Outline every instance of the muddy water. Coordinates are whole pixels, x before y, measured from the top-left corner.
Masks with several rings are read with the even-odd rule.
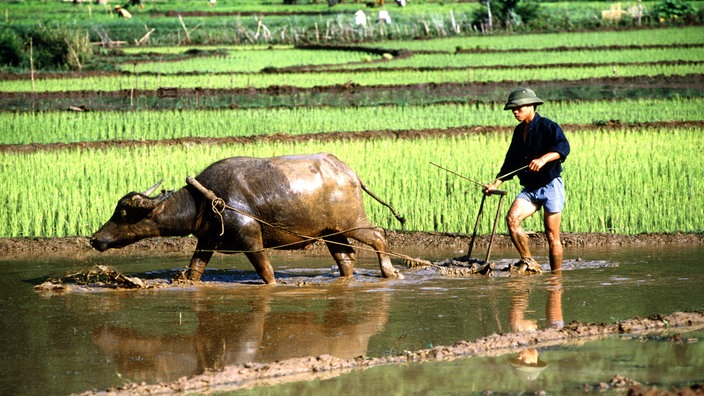
[[[564,321],[607,322],[654,314],[688,310],[704,311],[704,246],[569,249],[562,276],[447,278],[432,270],[404,270],[407,279],[386,281],[378,278],[378,268],[373,257],[362,256],[354,281],[339,281],[328,257],[274,254],[279,287],[263,287],[244,257],[216,255],[206,273],[204,286],[132,291],[97,289],[58,294],[34,292],[33,286],[47,279],[97,264],[108,264],[132,276],[168,279],[189,260],[186,256],[118,257],[105,254],[79,259],[46,258],[27,260],[0,260],[1,330],[0,388],[4,394],[65,394],[120,385],[129,382],[165,382],[229,365],[253,361],[266,362],[301,356],[329,354],[344,358],[387,355],[474,339],[494,333],[544,327]],[[597,384],[619,374],[644,382],[666,386],[704,382],[704,332],[686,334],[685,342],[676,343],[657,336],[638,340],[624,337],[552,347],[539,351],[540,366],[529,370],[511,364],[512,355],[463,359],[448,362],[379,367],[327,379],[248,390],[252,392],[288,394],[335,392],[464,394],[487,391],[510,393],[538,390],[556,394],[580,390],[583,384]],[[437,259],[457,256],[460,252],[438,251],[422,254],[424,258]],[[498,263],[506,263],[514,254],[509,250],[492,253]],[[538,252],[537,258],[545,262],[545,252]]]

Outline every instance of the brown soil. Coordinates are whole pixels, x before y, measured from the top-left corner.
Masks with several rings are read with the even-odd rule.
[[[90,245],[87,237],[43,238],[33,237],[31,238],[0,238],[0,255],[6,258],[11,257],[15,258],[40,257],[51,255],[62,257],[85,256],[91,254],[98,254]],[[704,243],[704,234],[684,233],[661,233],[630,235],[625,235],[602,233],[562,233],[562,241],[565,246],[587,247],[592,246],[626,246],[687,245]],[[446,249],[465,249],[470,237],[464,234],[421,232],[387,231],[387,237],[391,252],[406,252],[417,255],[418,250],[427,251]],[[196,239],[189,237],[183,238],[155,238],[141,241],[127,247],[110,251],[111,255],[150,254],[191,254],[195,249]],[[286,251],[286,254],[329,254],[324,244],[319,242],[309,246],[303,251]],[[509,247],[512,243],[507,235],[500,234],[495,236],[493,247]],[[531,244],[544,247],[546,243],[544,234],[534,233],[530,235]],[[489,236],[479,236],[474,244],[476,248],[487,247]]]
[[[473,356],[497,356],[516,352],[528,348],[543,348],[562,344],[570,340],[585,342],[619,334],[636,334],[640,335],[668,330],[683,331],[699,330],[704,328],[704,314],[696,312],[689,313],[678,312],[666,316],[658,315],[645,319],[637,318],[609,324],[592,324],[575,321],[562,328],[552,328],[538,331],[501,334],[495,334],[473,341],[460,341],[451,346],[442,346],[405,353],[401,355],[373,358],[358,357],[351,359],[342,359],[328,355],[291,359],[269,363],[251,363],[226,367],[220,371],[206,373],[168,383],[154,384],[133,384],[98,392],[89,391],[82,395],[142,395],[202,392],[206,393],[230,391],[261,385],[272,385],[296,381],[318,380],[340,375],[351,370],[395,364],[408,364],[431,361],[444,361]],[[662,390],[644,386],[633,380],[616,375],[613,379],[596,384],[584,384],[584,390],[628,389],[630,394],[646,395],[681,394],[702,394],[704,388],[702,384],[676,390]],[[669,337],[670,342],[690,342],[679,335]]]

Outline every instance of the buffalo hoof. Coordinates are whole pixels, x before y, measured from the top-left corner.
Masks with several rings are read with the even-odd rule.
[[[403,279],[405,279],[405,276],[398,270],[394,268],[390,270],[386,269],[383,272],[383,274],[384,278]]]
[[[192,266],[186,271],[185,276],[186,276],[188,280],[195,282],[200,282],[201,280],[202,275],[205,269],[205,266]]]
[[[481,266],[480,267],[477,272],[478,273],[482,275],[493,276],[494,264],[495,263],[489,262]]]

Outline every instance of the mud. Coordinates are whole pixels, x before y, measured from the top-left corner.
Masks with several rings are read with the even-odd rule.
[[[81,395],[125,395],[213,393],[247,389],[257,386],[267,386],[300,381],[321,380],[372,367],[415,364],[424,362],[447,361],[461,358],[499,356],[516,353],[527,348],[545,348],[561,346],[571,342],[584,343],[616,335],[678,343],[692,343],[700,340],[679,334],[704,329],[704,314],[696,312],[678,312],[668,315],[653,316],[646,319],[638,318],[611,323],[585,323],[574,321],[561,328],[549,328],[537,331],[492,334],[472,341],[462,341],[449,345],[396,353],[380,357],[365,357],[341,358],[325,355],[286,359],[267,363],[248,363],[233,365],[165,383],[129,383],[112,389],[87,391]],[[14,238],[0,239],[0,253],[5,257],[85,256],[99,254],[92,250],[86,237],[68,238]],[[645,234],[630,236],[611,234],[566,234],[562,235],[564,243],[571,246],[642,246],[665,245],[681,246],[704,243],[704,234]],[[449,248],[453,250],[466,248],[468,235],[460,234],[387,231],[391,251],[412,251],[420,246],[426,251]],[[673,390],[656,389],[617,375],[612,378],[604,378],[597,383],[583,384],[582,390],[586,392],[618,390],[640,395],[689,394],[701,394],[704,384]],[[174,253],[191,253],[195,247],[195,238],[157,238],[139,242],[131,246],[110,252],[116,255]],[[77,275],[87,282],[94,282],[103,279],[113,283],[113,287],[127,287],[130,283],[153,282],[127,277],[110,268],[97,266]],[[327,254],[327,248],[322,244],[314,244],[309,249],[279,254]],[[497,235],[493,242],[494,246],[510,246],[511,242],[506,235]],[[531,244],[545,244],[544,235],[531,233]],[[488,237],[479,237],[474,247],[485,247],[488,243]]]
[[[71,273],[59,278],[51,278],[39,285],[35,286],[35,290],[42,292],[66,292],[79,288],[82,290],[93,290],[98,288],[131,289],[146,289],[172,286],[170,283],[162,279],[144,279],[137,277],[131,277],[124,274],[109,266],[103,265],[98,265]],[[185,279],[185,275],[178,276]]]
[[[41,257],[52,255],[60,257],[80,257],[98,253],[90,246],[88,237],[43,238],[32,237],[30,238],[0,238],[0,255],[4,257],[22,258]],[[639,246],[704,244],[704,234],[696,233],[656,233],[632,235],[625,235],[602,233],[563,233],[561,237],[564,246],[586,247],[597,246]],[[426,232],[410,232],[387,230],[387,237],[390,252],[414,251],[421,247],[425,252],[440,249],[465,249],[470,238],[466,234]],[[169,237],[143,240],[121,249],[111,250],[111,255],[130,255],[138,253],[192,253],[195,249],[197,239],[190,237]],[[316,242],[303,250],[279,251],[286,254],[328,254],[327,246],[320,242]],[[509,236],[504,234],[496,234],[491,246],[498,247],[512,247]],[[547,243],[544,235],[540,233],[529,233],[529,243],[534,246],[543,246]],[[489,236],[478,236],[475,242],[475,248],[479,249],[488,247]]]
[[[145,395],[174,393],[209,392],[231,391],[262,385],[272,385],[296,381],[320,380],[355,370],[386,365],[409,364],[433,361],[445,361],[476,356],[497,356],[515,352],[527,348],[543,348],[562,344],[568,341],[588,342],[615,335],[643,336],[658,333],[664,330],[690,331],[704,328],[704,314],[697,312],[678,312],[668,315],[658,315],[647,318],[636,318],[608,324],[583,323],[575,321],[561,328],[552,328],[536,331],[495,334],[472,341],[460,341],[451,346],[441,346],[390,356],[375,358],[358,357],[350,359],[342,359],[327,355],[290,359],[269,363],[250,363],[226,367],[222,370],[180,379],[171,383],[153,384],[131,384],[107,390],[86,392],[81,395]],[[701,394],[702,385],[668,391],[649,388],[629,379],[618,376],[599,384],[584,384],[584,390],[616,388],[629,390],[630,394]],[[673,336],[670,342],[695,342],[699,341]]]
[[[491,92],[498,91],[503,94],[516,86],[517,82],[509,81],[489,82],[443,83],[398,85],[361,85],[354,83],[310,87],[282,86],[270,86],[263,88],[250,87],[229,89],[192,88],[181,88],[163,87],[155,91],[126,89],[113,91],[98,91],[88,90],[45,92],[18,92],[6,91],[0,92],[0,101],[14,98],[31,97],[37,100],[44,98],[70,98],[83,99],[88,98],[142,96],[155,93],[162,97],[169,96],[185,97],[199,95],[203,97],[219,94],[229,96],[241,94],[252,95],[256,94],[275,95],[300,95],[306,93],[330,93],[335,94],[352,93],[371,93],[381,91],[408,89],[422,89],[430,86],[444,92],[469,94],[478,97],[482,97]],[[658,88],[663,89],[690,88],[695,90],[704,86],[704,74],[679,76],[667,76],[663,75],[649,76],[594,78],[578,80],[529,80],[520,82],[542,92],[553,90],[571,89],[600,86],[615,89],[626,87],[646,89]],[[34,76],[36,80],[48,79],[122,76],[131,73],[102,71],[86,71],[61,73],[39,72]],[[321,72],[313,66],[298,66],[286,68],[267,69],[268,72],[284,73]],[[30,80],[29,74],[0,73],[0,80]],[[331,70],[326,67],[325,72],[345,73],[358,72],[361,69],[338,68]],[[183,72],[172,75],[191,75],[200,73]],[[434,70],[453,69],[451,68],[440,68]],[[421,67],[416,70],[427,70]],[[145,76],[151,73],[140,73]],[[481,67],[484,69],[493,67]]]

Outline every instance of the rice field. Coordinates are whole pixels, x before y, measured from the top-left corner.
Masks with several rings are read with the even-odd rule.
[[[454,53],[459,49],[515,49],[516,38],[503,36],[375,43],[374,48],[407,48],[421,52],[412,57],[370,62],[382,58],[362,51],[311,51],[288,47],[203,47],[221,55],[165,61],[161,57],[186,55],[198,46],[127,49],[123,54],[152,60],[120,64],[124,73],[105,76],[80,75],[0,80],[0,93],[61,92],[71,98],[72,92],[154,91],[161,87],[206,88],[328,87],[333,85],[382,86],[392,95],[394,88],[416,84],[461,83],[468,87],[546,81],[569,81],[588,85],[591,78],[603,78],[617,86],[623,77],[666,79],[667,75],[701,80],[704,36],[700,27],[648,31],[647,38],[639,31],[531,35],[522,41],[535,51],[521,52]],[[284,143],[153,145],[121,148],[107,144],[101,149],[62,148],[22,153],[11,151],[0,153],[0,174],[10,186],[0,191],[0,236],[13,237],[89,235],[109,217],[118,198],[131,191],[143,190],[163,178],[165,188],[177,189],[191,176],[218,159],[236,155],[264,156],[328,151],[346,161],[376,193],[393,204],[408,220],[407,230],[471,233],[481,194],[476,187],[429,164],[434,162],[474,179],[489,183],[499,169],[510,137],[509,132],[409,139],[378,138],[362,141],[349,140]],[[569,194],[562,227],[564,232],[599,232],[633,234],[645,232],[701,232],[704,215],[704,173],[702,127],[696,122],[704,120],[704,98],[697,96],[620,97],[608,100],[566,100],[568,85],[538,110],[563,125],[573,147],[563,173]],[[138,95],[125,96],[122,111],[0,111],[0,145],[14,145],[125,141],[156,141],[188,137],[251,137],[280,134],[296,136],[317,133],[423,130],[482,126],[511,128],[516,122],[497,100],[453,101],[431,104],[332,106],[324,102],[311,106],[214,109],[206,104],[195,110],[155,110],[133,105],[143,99]],[[367,210],[374,223],[393,230],[401,227],[385,208],[368,199]],[[305,66],[318,69],[313,72],[259,73],[265,67]],[[537,215],[526,223],[528,229],[541,231],[541,219]],[[514,196],[520,187],[516,181],[504,184]],[[633,45],[637,48],[606,48],[615,45]],[[600,126],[623,123],[624,129]],[[696,121],[688,126],[672,124],[684,121]],[[593,47],[557,51],[561,47]]]
[[[371,55],[367,52],[357,51],[329,51],[325,50],[303,51],[291,48],[281,48],[271,49],[267,47],[255,47],[230,49],[218,47],[217,51],[224,53],[224,56],[214,56],[190,57],[181,61],[173,61],[165,62],[158,56],[164,49],[159,48],[151,57],[156,59],[150,62],[143,62],[136,64],[122,64],[121,69],[126,72],[166,74],[199,72],[204,73],[251,73],[274,67],[281,68],[300,65],[345,65],[350,63],[377,60],[381,59],[381,55]],[[198,48],[192,48],[184,49],[180,48],[178,53],[185,54]],[[173,53],[174,47],[167,47],[165,53]]]
[[[434,40],[408,40],[384,41],[378,44],[384,48],[407,49],[414,51],[427,50],[454,52],[459,48],[464,49],[511,50],[519,49],[538,50],[548,50],[552,48],[567,47],[591,47],[595,48],[609,46],[644,46],[686,44],[704,44],[704,28],[697,26],[684,27],[649,30],[646,35],[638,31],[621,30],[583,32],[579,34],[547,33],[521,34],[519,41],[515,35],[493,35],[473,37],[455,37],[441,38]],[[536,60],[529,58],[531,64]]]
[[[704,60],[704,47],[699,48],[687,48],[665,49],[661,48],[606,50],[600,50],[586,51],[582,50],[560,51],[539,59],[531,63],[531,68],[540,65],[571,64],[582,64],[587,63],[593,66],[606,65],[610,66],[615,63],[632,63],[634,59],[645,59],[649,62],[700,62]],[[468,68],[489,67],[512,67],[525,65],[525,53],[516,53],[503,53],[499,55],[495,53],[464,53],[440,55],[436,54],[420,54],[379,65],[378,68],[424,68],[432,67],[439,68],[457,68],[464,67]],[[370,67],[362,63],[350,65],[354,68]],[[585,67],[582,65],[574,67]]]
[[[472,82],[480,83],[505,81],[508,74],[517,81],[546,81],[558,79],[581,79],[619,77],[647,76],[663,75],[667,76],[696,74],[702,71],[701,64],[653,64],[651,65],[619,65],[615,73],[613,65],[587,65],[581,67],[548,66],[540,68],[527,68],[517,66],[513,69],[427,70],[381,71],[338,73],[296,73],[251,75],[233,73],[225,75],[208,74],[190,75],[142,75],[75,78],[47,78],[34,81],[22,80],[0,81],[0,91],[29,92],[41,91],[46,92],[63,92],[81,90],[92,90],[98,87],[107,91],[130,90],[155,90],[162,87],[223,89],[246,88],[260,88],[289,85],[304,88],[335,85],[356,84],[364,86],[385,85],[401,80],[404,84],[454,83]]]
[[[520,52],[510,53],[447,53],[415,54],[411,57],[394,59],[372,65],[372,61],[381,60],[382,56],[364,52],[346,51],[296,50],[274,50],[264,55],[261,50],[244,50],[228,51],[226,56],[215,56],[191,58],[180,61],[163,62],[159,60],[132,65],[124,64],[121,69],[135,74],[148,73],[163,75],[182,73],[250,73],[273,67],[282,68],[303,64],[310,68],[321,71],[365,69],[377,69],[382,70],[404,68],[424,68],[447,69],[451,68],[510,67],[524,66],[525,53]],[[689,48],[655,48],[592,50],[568,50],[555,52],[549,56],[537,59],[531,66],[565,64],[577,68],[584,68],[586,63],[592,66],[632,63],[636,60],[646,60],[650,62],[704,62],[704,46]],[[314,74],[311,79],[316,79]]]
[[[113,40],[121,40],[131,43],[143,37],[149,27],[155,29],[149,41],[151,45],[173,45],[186,42],[202,45],[217,43],[239,44],[248,43],[268,44],[339,41],[353,42],[394,38],[411,39],[417,37],[451,37],[477,33],[473,15],[480,7],[480,3],[457,0],[437,1],[415,0],[411,7],[397,7],[392,3],[385,6],[394,22],[387,26],[376,23],[378,10],[365,7],[359,2],[345,2],[330,8],[325,1],[314,2],[306,1],[288,5],[280,1],[219,0],[216,7],[210,7],[207,1],[144,1],[144,9],[138,10],[132,8],[133,18],[126,20],[117,16],[110,4],[100,5],[93,2],[84,2],[73,5],[69,2],[49,2],[42,0],[5,1],[0,6],[0,10],[5,20],[23,28],[36,24],[38,20],[47,25],[57,24],[86,31],[94,42],[107,35]],[[618,27],[623,23],[601,20],[601,11],[608,8],[613,4],[595,1],[563,1],[559,2],[540,2],[541,16],[532,28],[560,31]],[[641,5],[644,13],[643,23],[649,26],[658,26],[658,21],[653,14],[657,1],[619,1],[623,9]],[[370,20],[365,30],[354,24],[354,13],[362,9]],[[701,9],[702,1],[689,1],[696,8]],[[628,21],[627,26],[635,26],[635,21]],[[41,9],[40,18],[36,9]]]
[[[163,178],[163,188],[176,189],[184,185],[186,176],[194,176],[207,165],[219,159],[235,155],[264,156],[317,152],[332,152],[355,169],[368,186],[389,202],[408,219],[407,230],[471,233],[481,193],[474,185],[430,165],[431,160],[470,178],[490,182],[500,167],[509,137],[506,133],[412,140],[381,139],[368,141],[285,143],[226,145],[163,146],[125,149],[83,150],[79,149],[25,154],[4,154],[1,159],[0,175],[10,186],[0,191],[0,236],[50,236],[89,235],[110,216],[118,198],[131,191],[141,191]],[[637,131],[614,131],[595,128],[568,133],[573,152],[564,165],[568,199],[563,226],[564,232],[609,232],[631,234],[646,232],[699,232],[704,214],[704,172],[702,128],[665,128]],[[399,229],[400,225],[386,208],[367,198],[367,212],[374,223],[390,229]],[[541,231],[541,220],[537,216],[526,223],[528,229]],[[513,196],[518,192],[519,185],[514,181],[503,184]],[[490,232],[487,223],[481,232]]]
[[[511,116],[501,110],[501,104],[445,104],[371,107],[313,108],[284,108],[178,111],[76,112],[0,113],[0,129],[4,131],[0,138],[0,144],[63,143],[86,141],[132,140],[156,140],[189,137],[241,137],[278,134],[300,135],[312,133],[331,132],[399,130],[483,126],[513,126],[515,122]],[[612,101],[555,101],[545,105],[539,112],[549,118],[558,119],[564,124],[597,124],[613,120],[624,123],[701,120],[704,110],[704,98],[645,99]]]

